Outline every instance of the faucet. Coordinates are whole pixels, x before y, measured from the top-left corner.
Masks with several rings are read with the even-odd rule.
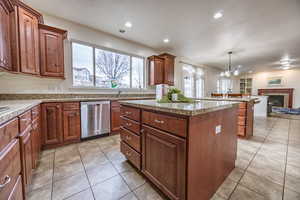
[[[121,95],[122,91],[120,90],[118,90],[117,97],[119,98]]]

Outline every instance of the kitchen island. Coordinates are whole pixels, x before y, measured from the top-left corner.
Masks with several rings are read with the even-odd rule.
[[[206,101],[200,100],[193,103],[158,103],[154,100],[135,100],[133,101],[121,101],[121,151],[131,163],[161,191],[170,199],[175,200],[206,200],[210,199],[225,179],[235,167],[235,163],[237,147],[237,116],[239,103],[227,101]]]
[[[231,101],[239,102],[238,122],[237,123],[238,131],[237,133],[239,137],[247,139],[253,136],[254,116],[254,103],[255,105],[258,100],[259,102],[259,98],[255,97],[241,97],[243,98],[235,97],[225,97],[227,98],[219,97],[205,97],[200,99],[200,100],[219,101],[226,101],[233,102]]]

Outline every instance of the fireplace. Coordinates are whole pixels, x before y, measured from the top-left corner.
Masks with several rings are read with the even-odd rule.
[[[258,89],[258,95],[270,96],[269,97],[269,102],[268,100],[269,105],[278,107],[291,108],[293,107],[293,95],[294,89],[292,88],[277,88],[279,89],[274,88],[272,89]]]
[[[269,95],[268,104],[273,105],[271,106],[281,107],[285,107],[285,99],[284,95]]]

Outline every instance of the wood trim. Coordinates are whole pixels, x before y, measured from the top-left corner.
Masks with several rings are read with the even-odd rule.
[[[0,0],[0,4],[3,5],[3,6],[6,10],[8,12],[13,12],[14,10],[13,6],[10,1],[6,0]]]
[[[44,22],[43,15],[34,9],[24,3],[19,0],[10,0],[12,4],[13,5],[21,7],[27,11],[31,13],[37,17],[38,18],[38,22],[42,24],[44,24]]]
[[[293,106],[294,89],[295,88],[273,88],[271,89],[258,89],[258,95],[262,95],[276,93],[284,93],[289,95],[289,97],[288,108],[292,108]]]
[[[41,29],[47,30],[49,31],[58,33],[63,35],[63,39],[66,39],[67,37],[67,30],[62,29],[50,26],[43,24],[38,24],[38,28]]]

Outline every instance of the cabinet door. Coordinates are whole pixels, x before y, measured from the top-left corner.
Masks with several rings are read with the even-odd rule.
[[[63,139],[62,118],[62,104],[60,103],[45,103],[47,104],[42,104],[42,131],[43,145],[54,145],[62,143]]]
[[[34,74],[39,74],[39,48],[38,25],[38,21],[37,17],[20,7],[18,8],[19,18],[19,25],[20,57],[20,68],[21,72],[25,73]]]
[[[159,188],[171,199],[176,199],[185,200],[185,175],[186,171],[185,166],[186,158],[185,160],[186,147],[185,140],[180,138],[147,126],[143,126],[142,136],[143,140],[142,155],[142,172]]]
[[[63,132],[64,138],[63,137],[64,142],[73,141],[79,141],[80,139],[80,132],[81,134],[80,125],[80,111],[78,110],[68,110],[63,112],[63,120],[64,128]]]
[[[154,85],[161,84],[163,83],[164,75],[164,59],[157,56],[153,56],[147,59],[149,59],[149,85]]]
[[[161,54],[160,56],[164,58],[164,84],[167,84],[172,86],[173,84],[174,86],[174,62],[175,56],[168,54]]]
[[[32,149],[32,167],[35,168],[37,167],[37,164],[39,157],[41,146],[41,142],[40,128],[39,119],[36,121],[35,121],[32,127],[31,135]]]
[[[64,54],[63,39],[63,35],[59,33],[52,31],[44,29],[44,25],[39,27],[40,35],[40,44],[41,66],[41,75],[45,76],[56,77],[64,77]]]
[[[10,13],[6,5],[8,3],[6,3],[2,0],[0,0],[0,67],[5,69],[7,70],[11,70],[11,59],[10,40],[10,28],[9,15]]]
[[[31,138],[31,134],[30,129],[29,131],[22,134],[21,139],[21,147],[22,167],[23,181],[25,188],[31,183],[32,175],[32,149]]]
[[[111,132],[119,132],[120,130],[120,118],[121,112],[120,114],[121,110],[120,112],[121,107],[120,109],[120,104],[117,102],[112,102],[111,109]]]

